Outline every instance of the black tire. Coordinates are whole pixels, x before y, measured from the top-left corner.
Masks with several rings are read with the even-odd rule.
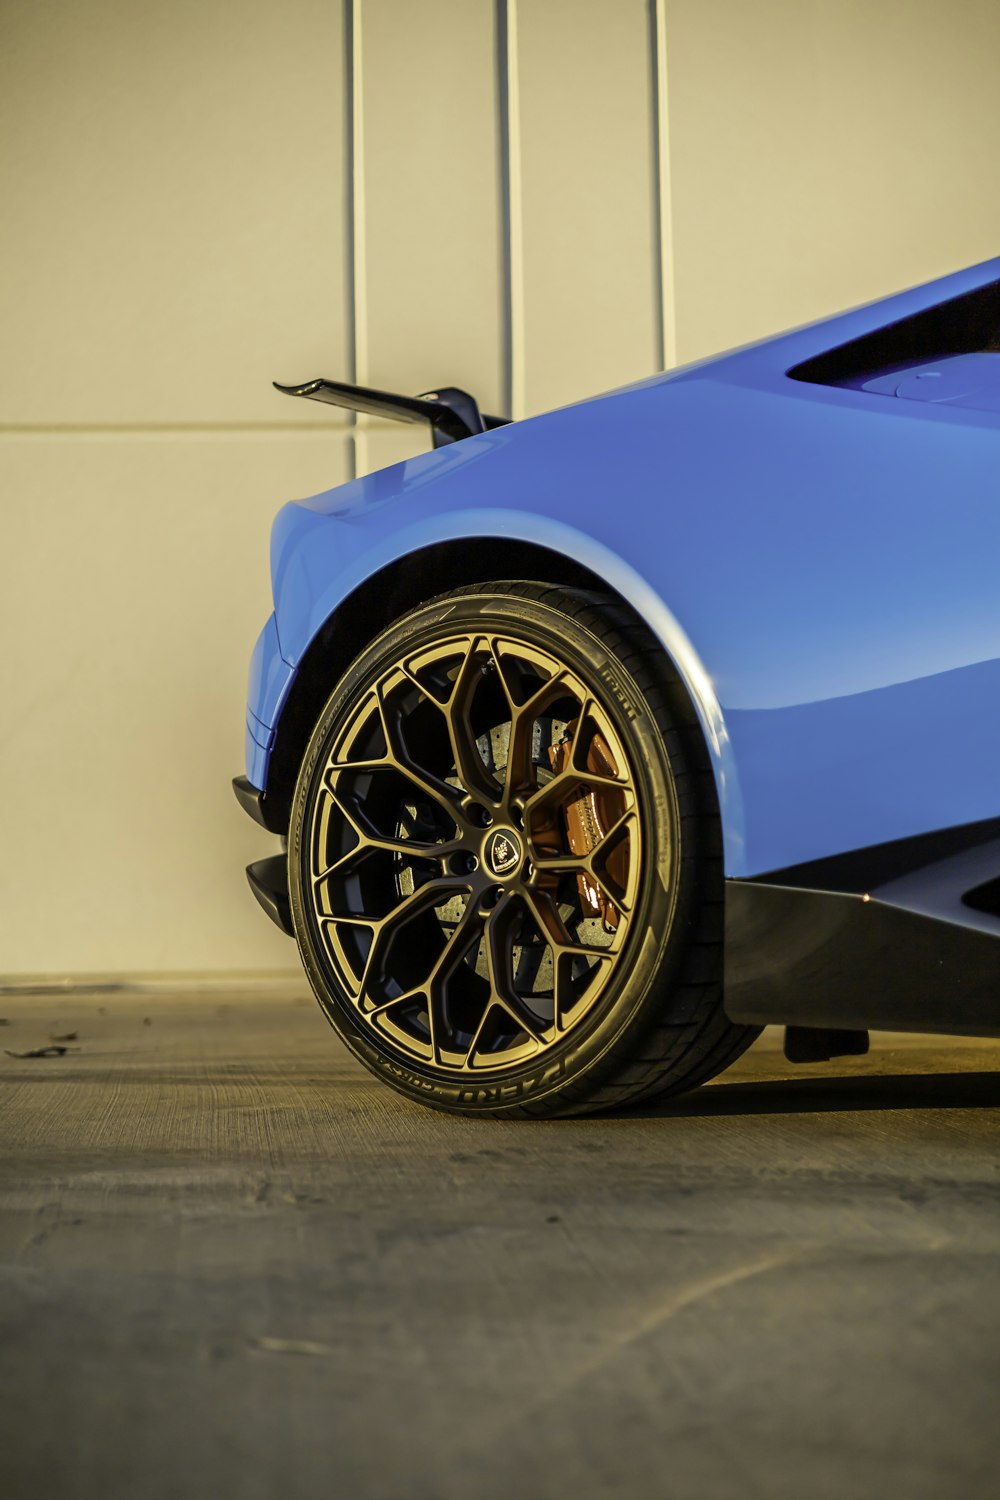
[[[461,588],[403,616],[364,651],[336,686],[311,737],[294,791],[289,834],[290,905],[302,962],[324,1012],[353,1053],[378,1077],[408,1097],[450,1112],[511,1117],[567,1115],[629,1105],[693,1087],[728,1066],[758,1033],[728,1021],[722,1006],[722,876],[720,831],[714,786],[698,724],[675,673],[651,634],[614,601],[596,594],[527,582]]]

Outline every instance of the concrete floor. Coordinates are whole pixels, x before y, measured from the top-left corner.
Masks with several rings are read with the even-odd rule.
[[[669,1109],[558,1124],[467,1122],[425,1112],[374,1083],[344,1052],[308,996],[280,991],[9,996],[0,998],[0,1046],[19,1051],[76,1030],[75,1050],[51,1061],[0,1057],[0,1493],[3,1497],[286,1500],[330,1494],[336,1500],[476,1500],[665,1496],[671,1500],[995,1497],[1000,1491],[1000,1043],[878,1037],[869,1058],[794,1070],[770,1032],[726,1078]]]

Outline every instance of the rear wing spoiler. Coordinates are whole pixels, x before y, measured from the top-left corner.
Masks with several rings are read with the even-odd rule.
[[[284,385],[273,381],[275,388],[283,394],[315,400],[364,414],[413,423],[429,422],[435,448],[508,424],[510,419],[481,413],[475,399],[463,390],[448,387],[411,397],[323,379],[316,379],[299,385]]]

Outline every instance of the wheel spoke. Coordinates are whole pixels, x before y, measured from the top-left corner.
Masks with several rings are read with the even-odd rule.
[[[532,748],[534,717],[524,710],[512,710],[507,763],[504,779],[503,794],[505,802],[510,806],[511,799],[530,790],[534,784]]]
[[[497,1003],[491,995],[487,1000],[485,1008],[465,1053],[463,1061],[463,1066],[470,1069],[475,1065],[473,1061],[489,1019]]]
[[[609,863],[615,851],[626,836],[631,841],[638,827],[637,810],[633,807],[624,811],[591,852],[590,873],[621,913],[627,916],[631,911],[631,901],[628,889],[620,887],[618,881],[609,868]],[[614,886],[615,890],[609,890],[609,882]]]
[[[576,766],[578,753],[582,740],[584,726],[592,712],[594,705],[594,698],[587,696],[582,703],[574,725],[566,759],[567,770],[573,770]]]
[[[440,878],[431,880],[406,897],[384,917],[367,922],[372,929],[373,936],[358,986],[358,998],[363,1001],[367,996],[374,976],[379,966],[384,965],[388,956],[388,952],[399,933],[414,917],[444,902],[452,896],[463,892],[463,888],[453,879]],[[334,916],[328,919],[335,923],[340,919]]]
[[[592,848],[585,854],[576,854],[571,851],[551,853],[543,850],[532,849],[532,858],[537,870],[547,872],[586,872],[599,879],[594,862],[605,860],[636,818],[636,808],[627,808],[598,839]]]
[[[522,898],[531,910],[542,934],[556,951],[554,958],[565,956],[603,959],[610,956],[607,948],[578,942],[573,939],[550,893],[542,891],[525,891]]]
[[[379,851],[401,856],[405,859],[441,860],[457,850],[461,842],[458,836],[449,840],[430,842],[411,838],[391,837],[380,834],[370,826],[350,799],[340,792],[338,786],[324,783],[322,790],[325,795],[329,796],[350,826],[358,841],[354,846],[321,870],[313,874],[314,885],[318,885],[333,876],[349,868],[356,860],[373,852]]]
[[[580,771],[568,767],[555,776],[524,803],[524,819],[535,816],[550,803],[565,800],[571,790],[628,792],[632,790],[631,779],[611,778],[594,772]]]
[[[447,937],[443,948],[432,966],[426,982],[430,986],[445,986],[455,969],[483,934],[484,918],[474,899],[470,898],[462,917]]]
[[[537,1018],[531,1015],[524,1001],[516,990],[513,972],[511,927],[515,914],[512,903],[507,902],[490,916],[486,924],[486,952],[493,1003],[500,1006],[536,1042],[541,1043],[543,1039]]]
[[[504,800],[509,806],[513,798],[528,793],[529,799],[536,793],[537,787],[533,758],[533,741],[535,724],[549,706],[565,693],[568,674],[563,668],[548,678],[521,706],[515,706],[508,690],[508,699],[511,705],[511,726],[504,789]]]
[[[467,791],[482,796],[495,803],[499,800],[500,788],[482,761],[470,720],[470,714],[476,690],[481,682],[484,672],[478,649],[484,644],[489,651],[489,644],[483,636],[470,638],[450,696],[443,708],[452,753],[457,774]]]
[[[394,1008],[406,1003],[410,1003],[419,998],[426,998],[426,992],[422,986],[415,986],[387,1000],[378,1003],[364,1010],[365,1016],[370,1019],[377,1018]]]
[[[461,795],[456,789],[418,765],[408,751],[401,735],[399,715],[390,709],[385,700],[385,695],[381,683],[376,690],[377,703],[388,752],[387,764],[398,770],[404,777],[440,805],[452,818]]]
[[[484,924],[484,919],[475,900],[470,898],[463,916],[446,940],[444,947],[435,962],[426,982],[426,990],[432,1047],[436,1060],[441,1055],[437,1040],[438,1025],[443,1021],[442,1004],[446,995],[448,985],[455,971],[481,938]]]
[[[370,1017],[377,1017],[403,1004],[422,998],[426,1001],[431,1051],[435,1062],[440,1063],[440,1046],[436,1035],[440,1020],[439,1007],[451,975],[482,935],[484,919],[476,904],[470,898],[462,918],[454,924],[438,956],[433,963],[427,976],[421,983],[388,1000],[380,1002],[364,1012]]]
[[[572,977],[572,961],[576,954],[569,950],[558,953],[554,965],[554,1023],[557,1031],[564,1031],[568,1012],[572,1009],[572,999],[565,994]],[[615,955],[607,950],[588,950],[583,950],[587,956],[604,965],[612,963]]]

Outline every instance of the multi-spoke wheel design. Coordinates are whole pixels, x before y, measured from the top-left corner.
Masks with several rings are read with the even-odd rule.
[[[297,934],[314,988],[332,1021],[363,1059],[403,1089],[449,1107],[495,1107],[564,1090],[608,1049],[657,971],[649,953],[667,951],[688,865],[674,776],[660,730],[641,720],[642,691],[627,680],[619,662],[610,673],[599,642],[573,617],[542,606],[527,587],[518,601],[469,592],[457,603],[426,608],[391,628],[352,669],[325,710],[300,776],[291,833],[291,887]]]
[[[606,987],[626,947],[642,862],[641,824],[630,762],[603,706],[567,662],[511,633],[464,631],[400,655],[361,695],[326,758],[318,785],[309,851],[312,914],[329,963],[364,1023],[420,1061],[451,1070],[490,1069],[542,1052],[578,1023]]]

